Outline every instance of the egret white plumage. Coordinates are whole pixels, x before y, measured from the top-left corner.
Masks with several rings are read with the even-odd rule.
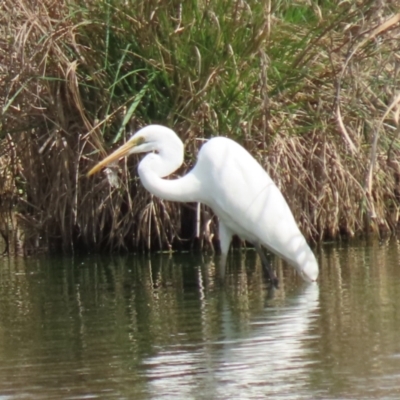
[[[277,278],[269,266],[262,248],[264,247],[285,260],[297,270],[305,281],[316,281],[319,272],[317,261],[304,236],[300,231],[292,213],[283,195],[267,173],[248,151],[233,140],[223,137],[216,137],[207,141],[200,149],[197,162],[191,171],[181,178],[171,180],[163,179],[177,170],[183,164],[184,150],[183,143],[173,130],[159,125],[149,125],[139,130],[122,146],[91,169],[87,175],[92,175],[110,163],[128,155],[138,153],[149,153],[139,162],[138,171],[142,183],[149,192],[165,200],[183,202],[200,202],[210,207],[219,219],[219,235],[221,251],[220,272],[224,275],[228,252],[232,238],[235,234],[254,245],[273,283],[277,285]]]

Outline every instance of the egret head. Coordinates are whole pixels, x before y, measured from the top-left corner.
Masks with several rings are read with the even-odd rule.
[[[183,144],[174,131],[166,127],[158,125],[150,125],[141,129],[137,132],[124,144],[96,165],[88,172],[88,176],[95,174],[107,165],[131,154],[151,152],[154,151],[161,152],[166,150],[164,149],[171,149],[179,154],[180,151],[183,155]]]

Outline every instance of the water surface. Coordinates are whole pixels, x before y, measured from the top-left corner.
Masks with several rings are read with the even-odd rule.
[[[400,399],[400,248],[398,240],[382,243],[364,242],[353,245],[326,245],[316,251],[322,270],[318,284],[304,284],[291,268],[277,259],[271,259],[281,281],[280,290],[268,291],[258,259],[252,251],[234,253],[230,256],[227,281],[224,287],[219,286],[213,258],[187,254],[146,256],[68,258],[2,259],[0,263],[0,399],[181,399],[361,399]]]

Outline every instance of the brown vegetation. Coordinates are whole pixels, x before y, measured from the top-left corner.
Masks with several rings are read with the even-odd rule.
[[[211,239],[217,223],[205,208],[201,209],[200,222],[196,223],[196,206],[165,202],[153,197],[141,187],[135,171],[136,158],[121,163],[115,174],[89,179],[85,177],[86,171],[116,143],[120,143],[139,127],[156,121],[176,129],[186,145],[186,163],[178,173],[183,174],[193,165],[202,138],[218,135],[227,135],[239,141],[262,163],[282,190],[306,236],[319,240],[372,232],[395,232],[399,221],[400,169],[399,112],[400,62],[400,18],[394,1],[372,1],[324,2],[324,7],[313,1],[197,1],[183,2],[103,0],[96,1],[4,0],[0,5],[0,149],[1,232],[6,239],[17,224],[21,228],[11,246],[21,248],[25,253],[41,249],[68,252],[76,250],[165,249],[192,245],[197,232]]]

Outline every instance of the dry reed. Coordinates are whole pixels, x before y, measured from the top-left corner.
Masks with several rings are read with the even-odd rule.
[[[91,1],[6,0],[1,3],[0,30],[0,136],[2,152],[0,156],[1,210],[5,218],[2,233],[19,223],[18,244],[26,254],[41,249],[59,252],[134,249],[138,250],[187,248],[196,245],[196,235],[201,245],[213,247],[216,236],[216,220],[204,206],[198,216],[195,205],[185,205],[161,201],[145,191],[138,180],[135,169],[138,158],[126,160],[108,174],[90,180],[85,177],[88,168],[142,125],[154,122],[163,123],[175,129],[186,144],[186,162],[177,174],[183,174],[193,165],[201,140],[216,135],[227,135],[239,141],[262,163],[282,190],[307,237],[319,240],[374,232],[378,234],[396,231],[399,219],[400,176],[399,107],[399,20],[394,1],[327,3],[322,7],[318,2],[252,1],[182,2],[140,1],[129,4],[123,0]]]

